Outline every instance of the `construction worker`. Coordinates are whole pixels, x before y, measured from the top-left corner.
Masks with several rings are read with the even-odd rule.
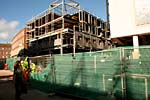
[[[29,81],[30,66],[28,62],[30,61],[28,61],[29,59],[27,56],[24,61],[21,62],[22,67],[23,71],[23,77],[25,81]]]
[[[36,72],[36,66],[30,59],[30,66],[31,72]]]
[[[27,70],[29,68],[28,61],[29,58],[27,56],[24,61],[21,61],[22,66],[23,70]]]
[[[14,75],[13,76],[15,85],[15,89],[16,93],[15,98],[16,100],[20,100],[20,98],[23,88],[23,79],[22,75],[23,75],[22,73],[22,69],[20,61],[16,61],[14,65]]]

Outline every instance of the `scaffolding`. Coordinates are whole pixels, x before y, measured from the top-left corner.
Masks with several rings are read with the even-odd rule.
[[[31,52],[31,55],[40,55],[56,53],[61,53],[59,54],[67,53],[71,53],[87,51],[93,51],[105,49],[113,47],[110,41],[106,41],[110,34],[106,34],[107,28],[106,22],[96,17],[84,10],[80,9],[80,7],[79,3],[78,3],[73,0],[55,0],[49,5],[49,9],[46,10],[34,17],[30,20],[27,22],[27,26],[31,29],[27,32],[29,36],[27,40],[28,48]]]

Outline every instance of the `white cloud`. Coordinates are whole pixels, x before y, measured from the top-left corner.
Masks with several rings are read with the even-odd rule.
[[[14,29],[18,26],[19,22],[17,21],[11,21],[9,24],[9,28],[12,29]]]
[[[0,38],[4,40],[7,40],[9,35],[7,34],[9,33],[2,33],[4,32],[0,33]]]
[[[8,21],[2,18],[0,18],[0,39],[1,39],[5,41],[10,42],[12,38],[14,35],[15,33],[16,35],[17,29],[18,24],[19,26],[19,22],[14,20],[12,21]]]

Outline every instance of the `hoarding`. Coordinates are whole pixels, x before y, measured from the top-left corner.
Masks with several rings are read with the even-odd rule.
[[[109,0],[109,14],[110,22],[111,38],[120,37],[128,36],[138,34],[150,33],[150,0]]]

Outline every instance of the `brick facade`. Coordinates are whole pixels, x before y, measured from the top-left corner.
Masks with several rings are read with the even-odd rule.
[[[17,56],[20,51],[27,48],[26,41],[28,28],[23,28],[25,29],[20,30],[20,32],[18,32],[14,38],[12,40],[12,44],[11,53],[11,57]]]
[[[1,59],[8,58],[9,58],[11,54],[10,55],[11,51],[11,44],[0,44],[0,59],[3,58]]]

